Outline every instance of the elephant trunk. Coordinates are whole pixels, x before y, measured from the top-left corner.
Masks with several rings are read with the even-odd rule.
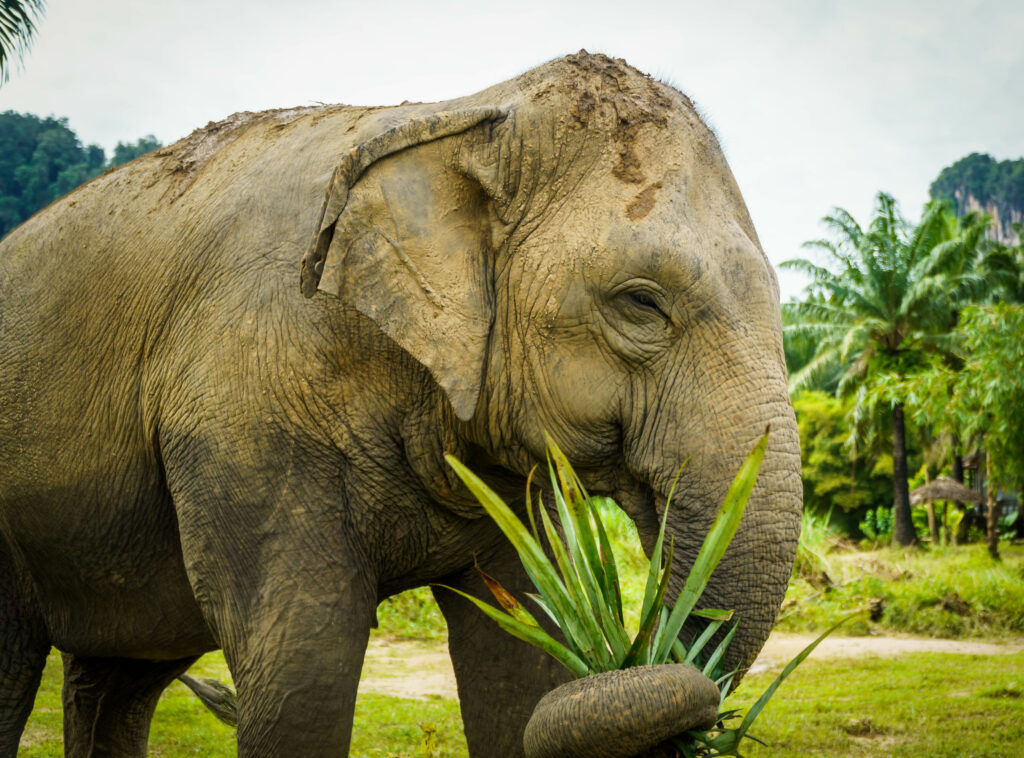
[[[604,673],[575,680],[559,687],[545,695],[535,708],[524,734],[525,758],[631,758],[642,754],[670,738],[691,729],[712,727],[717,719],[720,694],[716,685],[693,666],[679,664],[638,667]]]
[[[802,496],[799,441],[794,413],[789,402],[780,347],[778,360],[753,356],[726,341],[717,349],[728,371],[724,382],[714,365],[693,363],[678,371],[677,384],[665,386],[657,415],[637,414],[629,420],[635,444],[627,449],[627,467],[636,480],[650,488],[653,508],[627,508],[636,520],[645,549],[650,552],[657,533],[657,521],[642,514],[645,509],[659,518],[681,462],[688,460],[677,483],[667,518],[666,539],[675,542],[672,575],[666,597],[672,603],[681,590],[736,473],[768,426],[770,430],[767,452],[739,528],[709,582],[698,606],[734,611],[739,625],[724,661],[725,670],[749,667],[767,638],[784,597],[799,536]],[[698,635],[706,622],[692,618],[683,631],[684,642]],[[712,395],[684,393],[680,386],[687,382],[686,386],[716,386]],[[765,344],[779,340],[771,334],[764,334]]]
[[[708,584],[698,606],[734,611],[739,626],[724,660],[725,670],[746,669],[757,655],[772,628],[787,587],[799,534],[802,503],[799,449],[795,420],[788,402],[780,401],[767,419],[771,428],[767,453],[738,530]],[[669,514],[669,533],[675,540],[675,558],[668,597],[675,597],[681,589],[735,473],[765,427],[765,417],[753,418],[729,444],[690,453],[700,461],[694,471],[717,472],[714,480],[680,482],[681,496],[676,497]],[[693,639],[705,623],[693,617],[684,629],[684,638]]]

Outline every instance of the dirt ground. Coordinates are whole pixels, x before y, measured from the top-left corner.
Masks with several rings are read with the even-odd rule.
[[[457,698],[456,685],[445,643],[412,641],[401,639],[373,639],[368,647],[359,691],[415,698],[446,697]],[[818,659],[869,656],[894,656],[917,651],[986,655],[1010,654],[1024,650],[1024,640],[1018,640],[1011,644],[998,644],[978,641],[920,638],[901,636],[834,637],[825,639],[812,654],[809,660]],[[751,669],[751,673],[781,669],[802,649],[814,639],[813,635],[773,633]]]

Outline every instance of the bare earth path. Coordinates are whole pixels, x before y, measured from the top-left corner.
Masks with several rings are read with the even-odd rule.
[[[387,638],[372,639],[367,652],[359,691],[406,697],[421,698],[437,697],[456,698],[456,684],[445,643]],[[885,657],[914,652],[939,652],[980,655],[999,655],[1024,651],[1024,640],[1016,640],[1010,644],[998,644],[986,642],[897,636],[869,636],[865,637],[834,637],[824,640],[812,654],[810,660],[819,659],[871,656]],[[815,635],[773,633],[751,669],[751,673],[780,669],[813,639]]]

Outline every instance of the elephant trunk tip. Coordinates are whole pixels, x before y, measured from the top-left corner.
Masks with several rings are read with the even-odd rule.
[[[664,664],[607,672],[575,680],[553,690],[543,697],[534,710],[524,735],[524,749],[527,758],[629,758],[645,753],[670,738],[696,728],[710,728],[717,722],[720,693],[716,685],[693,666],[682,664]]]

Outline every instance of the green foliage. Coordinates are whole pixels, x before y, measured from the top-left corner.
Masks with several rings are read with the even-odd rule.
[[[864,519],[857,526],[867,539],[878,545],[889,542],[892,534],[893,522],[892,507],[879,506],[866,512]]]
[[[57,119],[7,111],[0,114],[0,238],[42,208],[109,168],[161,146],[151,135],[129,144],[119,143],[112,163],[108,164],[103,149],[97,145],[83,146],[65,118]]]
[[[8,81],[13,60],[22,58],[26,52],[36,31],[36,24],[42,15],[45,4],[44,0],[0,0],[0,83]]]
[[[818,341],[816,336],[803,330],[790,328],[802,321],[796,305],[798,301],[794,300],[782,307],[783,341],[788,376],[793,376],[805,368],[815,357],[818,350]],[[835,393],[842,373],[842,366],[838,364],[832,367],[824,369],[809,386],[829,394]],[[807,294],[805,298],[821,303],[825,301],[821,294]]]
[[[966,359],[953,384],[952,410],[960,427],[967,435],[984,434],[984,446],[991,458],[994,483],[1009,489],[1021,490],[1024,486],[1024,306],[1002,304],[987,308],[972,308],[965,310],[958,331],[962,336]]]
[[[152,135],[148,135],[139,139],[133,143],[126,143],[119,141],[115,147],[114,152],[109,163],[110,167],[118,166],[129,162],[161,147],[163,145]]]
[[[401,637],[409,639],[434,640],[442,640],[446,638],[446,623],[428,587],[418,587],[387,598],[380,603],[377,608],[378,628],[373,631],[374,637]]]
[[[942,170],[930,188],[931,198],[948,200],[956,205],[958,213],[963,214],[969,210],[969,201],[973,198],[982,208],[993,204],[1004,218],[1010,218],[1012,209],[1024,213],[1024,159],[997,161],[987,154],[972,153]]]
[[[674,662],[696,664],[727,693],[734,673],[722,674],[721,661],[737,627],[734,623],[711,654],[704,653],[705,646],[732,616],[732,611],[694,609],[738,527],[769,443],[767,431],[740,467],[673,606],[664,601],[672,564],[672,546],[670,542],[663,561],[665,522],[672,497],[670,490],[659,533],[652,552],[644,590],[639,628],[632,640],[625,623],[617,564],[598,508],[555,443],[548,437],[549,471],[558,520],[557,530],[542,503],[539,511],[548,545],[555,559],[553,564],[544,553],[533,513],[532,494],[528,483],[526,505],[532,528],[528,530],[501,498],[453,456],[445,458],[513,544],[539,595],[529,596],[556,625],[566,641],[565,646],[546,633],[531,614],[495,580],[479,571],[504,611],[455,589],[511,635],[543,649],[579,677],[634,666]],[[782,682],[836,626],[831,627],[793,659],[734,728],[721,725],[710,733],[696,730],[671,739],[681,757],[739,755],[739,747],[757,717]],[[685,648],[678,636],[691,615],[707,619],[706,629]],[[720,723],[739,717],[734,710],[719,713]]]
[[[105,153],[97,145],[83,148],[74,132],[68,127],[66,119],[45,118],[8,111],[0,114],[0,237],[33,213],[103,170]]]
[[[868,553],[829,554],[833,584],[824,588],[797,576],[791,581],[776,629],[787,631],[817,631],[826,628],[855,609],[870,606],[874,608],[873,620],[862,619],[854,622],[849,631],[858,634],[889,632],[911,633],[937,637],[1021,636],[1024,629],[1024,547],[1005,544],[1001,547],[1004,557],[1003,563],[993,560],[981,544],[907,552],[885,549]]]
[[[894,540],[907,545],[915,540],[907,492],[906,377],[921,371],[933,355],[953,364],[955,346],[949,333],[963,305],[991,294],[1005,272],[1001,267],[981,266],[978,257],[988,218],[953,219],[945,203],[934,201],[927,205],[919,223],[913,227],[900,215],[893,197],[879,193],[873,218],[866,230],[847,212],[839,208],[824,219],[832,238],[806,243],[827,256],[824,267],[805,259],[788,260],[781,266],[802,271],[812,278],[805,301],[785,304],[784,330],[791,340],[816,342],[815,356],[790,378],[791,391],[818,387],[841,370],[837,394],[855,393],[850,437],[860,445],[892,433]]]
[[[827,555],[831,542],[835,539],[831,523],[832,510],[824,515],[816,515],[805,508],[801,517],[801,530],[792,575],[814,582],[829,576],[830,564]]]
[[[853,415],[853,398],[847,397],[838,399],[817,390],[802,390],[793,395],[792,402],[796,415],[800,440],[805,511],[820,516],[832,511],[836,514],[832,523],[851,536],[855,536],[856,518],[847,518],[846,513],[856,516],[868,508],[891,504],[892,483],[890,458],[883,454],[869,452],[862,447],[855,451],[851,443],[851,419]],[[884,462],[889,461],[888,472]]]
[[[1002,245],[994,245],[987,255],[993,267],[1001,270],[1000,293],[1002,300],[1009,303],[1024,304],[1024,223],[1014,222],[1010,225],[1017,238],[1016,246]]]
[[[826,254],[827,266],[820,266],[804,258],[784,262],[781,267],[802,271],[812,278],[805,301],[786,303],[787,334],[794,338],[812,340],[817,346],[814,358],[791,378],[791,389],[812,388],[821,377],[841,366],[845,371],[839,389],[853,386],[871,370],[879,367],[868,364],[874,358],[886,361],[885,368],[897,370],[918,351],[943,347],[942,330],[952,315],[936,249],[942,240],[945,207],[938,203],[928,206],[919,224],[912,227],[900,214],[893,197],[879,192],[874,216],[866,230],[845,210],[836,208],[824,221],[835,240],[820,239],[805,244]]]
[[[955,431],[962,439],[981,444],[992,458],[994,482],[1004,488],[1018,490],[1024,487],[1024,341],[1024,305],[997,304],[993,306],[965,308],[954,334],[958,346],[959,368],[955,368],[945,361],[934,360],[908,376],[886,375],[877,384],[876,391],[908,398],[918,421],[940,431]]]
[[[500,497],[454,457],[445,458],[513,544],[539,594],[529,596],[559,628],[568,643],[563,645],[546,634],[534,618],[503,588],[481,572],[504,612],[459,591],[512,635],[543,648],[577,676],[677,660],[691,663],[701,654],[700,646],[733,615],[728,611],[694,611],[697,601],[738,527],[767,446],[766,433],[741,467],[672,608],[663,602],[673,561],[670,543],[662,561],[667,506],[649,564],[638,631],[632,639],[625,624],[618,569],[608,536],[596,505],[557,446],[548,439],[549,471],[558,521],[558,530],[542,504],[539,510],[545,536],[554,557],[553,564],[543,550],[533,513],[532,494],[527,493],[527,510],[533,530],[527,529]],[[710,633],[699,638],[688,651],[677,638],[690,613],[708,618]],[[725,642],[709,656],[704,674],[715,675],[714,666],[723,656]]]

